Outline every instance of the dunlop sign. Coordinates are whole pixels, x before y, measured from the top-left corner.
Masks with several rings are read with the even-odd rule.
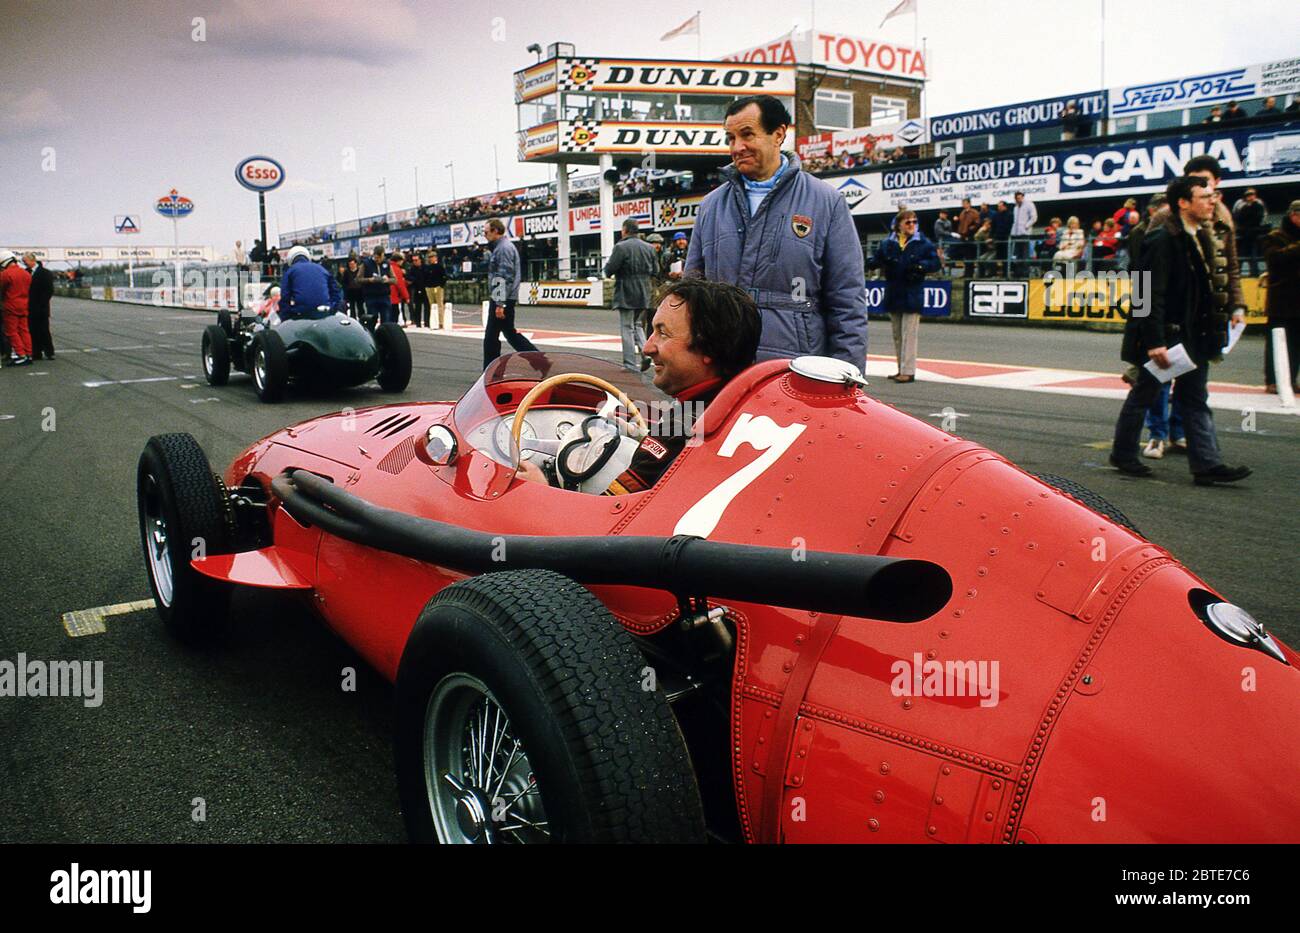
[[[561,306],[582,306],[599,307],[603,300],[603,283],[599,281],[555,281],[521,282],[517,299],[519,304]]]

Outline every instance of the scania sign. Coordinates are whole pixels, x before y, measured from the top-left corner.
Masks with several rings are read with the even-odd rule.
[[[252,156],[241,161],[235,171],[236,180],[244,187],[255,192],[266,192],[279,187],[284,181],[284,169],[277,161],[265,156]]]

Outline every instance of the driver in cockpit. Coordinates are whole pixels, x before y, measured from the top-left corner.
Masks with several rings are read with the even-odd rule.
[[[280,288],[281,293],[278,311],[280,319],[311,318],[323,316],[318,308],[327,307],[332,311],[340,309],[344,306],[342,292],[337,280],[327,269],[311,260],[309,251],[304,246],[295,246],[289,250]]]
[[[612,482],[604,494],[617,495],[643,491],[654,485],[685,446],[696,418],[733,377],[754,363],[762,324],[756,305],[748,293],[734,285],[690,277],[664,289],[643,350],[653,363],[653,384],[676,399],[681,408],[650,424],[651,430],[634,453],[630,466]],[[546,474],[535,463],[521,461],[517,476],[532,482],[549,483]]]

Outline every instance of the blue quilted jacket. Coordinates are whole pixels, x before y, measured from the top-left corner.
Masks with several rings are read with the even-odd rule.
[[[704,198],[699,210],[686,261],[686,274],[733,283],[751,292],[763,318],[758,360],[813,354],[835,357],[864,368],[867,348],[867,324],[864,266],[861,244],[846,201],[832,186],[802,171],[797,156],[787,155],[791,163],[751,217],[744,185],[734,165],[723,168],[724,183]]]

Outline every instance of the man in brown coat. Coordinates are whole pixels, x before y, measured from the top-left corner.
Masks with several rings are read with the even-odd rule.
[[[1265,356],[1265,379],[1268,392],[1277,393],[1278,380],[1274,367],[1272,329],[1279,326],[1285,330],[1287,351],[1290,367],[1290,380],[1296,392],[1300,394],[1300,382],[1296,379],[1300,368],[1300,200],[1294,200],[1289,206],[1288,212],[1277,229],[1270,232],[1261,243],[1267,272],[1267,285],[1266,310],[1269,332]]]
[[[952,259],[973,260],[976,255],[976,247],[973,241],[974,235],[980,226],[981,220],[979,211],[973,208],[969,198],[963,198],[962,203],[962,209],[957,217],[954,229],[955,234],[962,242],[960,246],[960,256],[956,245],[950,250]],[[968,268],[968,262],[963,262],[963,275],[969,275]]]

